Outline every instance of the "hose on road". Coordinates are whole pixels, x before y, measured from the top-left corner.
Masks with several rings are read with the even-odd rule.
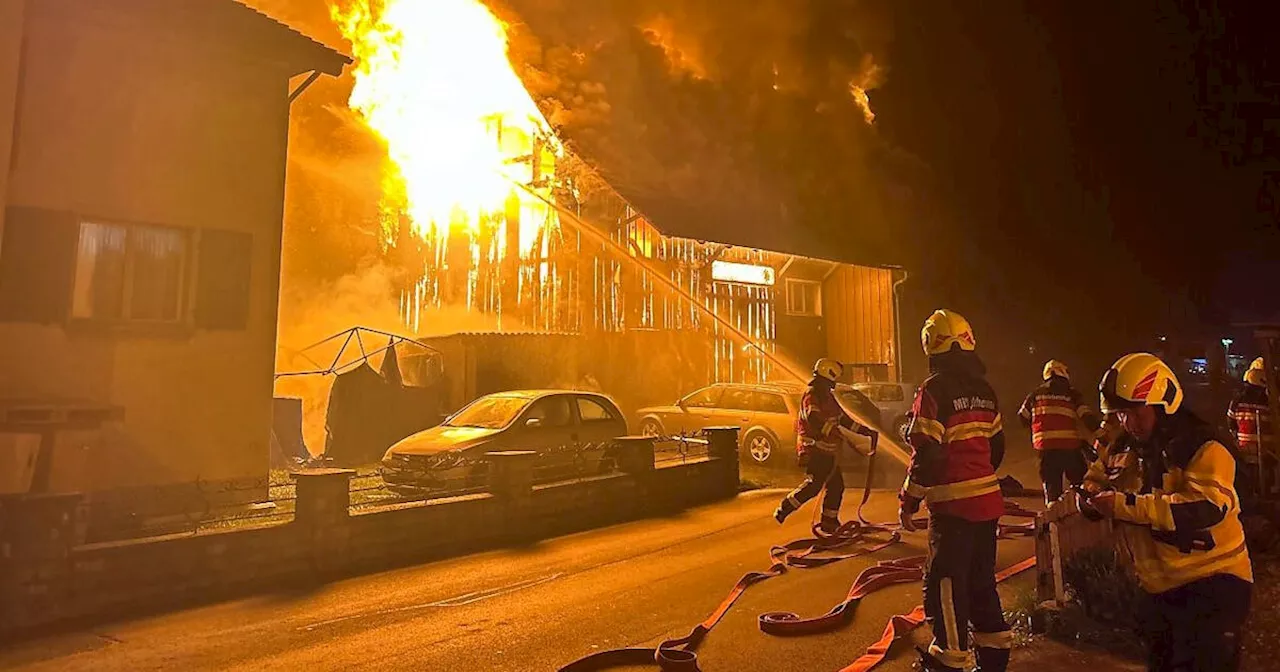
[[[625,648],[597,652],[560,668],[559,672],[596,672],[626,666],[656,666],[663,672],[700,672],[696,650],[708,634],[750,586],[783,574],[790,568],[804,569],[817,567],[881,551],[901,542],[900,526],[895,523],[874,523],[865,519],[863,510],[870,497],[875,452],[873,452],[856,518],[843,524],[830,535],[813,526],[813,536],[771,547],[769,569],[749,572],[742,576],[714,611],[685,636],[664,641],[655,648]],[[922,581],[926,556],[912,556],[878,562],[859,573],[844,599],[825,614],[807,619],[790,612],[769,612],[759,616],[758,623],[762,632],[777,636],[802,636],[832,631],[849,623],[861,598],[890,585]],[[912,612],[892,619],[883,636],[867,653],[841,672],[866,672],[883,660],[894,640],[923,622],[923,609],[918,607]],[[999,523],[999,539],[1034,534],[1034,523],[1012,524]],[[1034,518],[1035,513],[1010,500],[1005,500],[1005,516]],[[1003,580],[1034,565],[1034,558],[1029,558],[1000,573],[996,579]],[[927,517],[915,520],[920,529],[927,525]]]

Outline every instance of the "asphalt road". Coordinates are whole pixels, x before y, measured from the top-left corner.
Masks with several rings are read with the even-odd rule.
[[[0,668],[28,670],[303,670],[372,669],[532,671],[552,669],[598,649],[650,645],[682,633],[705,617],[744,571],[766,568],[768,547],[802,536],[809,523],[808,508],[780,528],[770,516],[781,492],[763,489],[674,517],[641,521],[546,541],[526,548],[497,551],[345,580],[302,593],[275,594],[94,628],[19,644],[0,653]],[[864,600],[851,626],[831,634],[785,639],[763,635],[755,625],[758,613],[786,609],[808,617],[822,614],[843,597],[856,574],[875,559],[858,558],[822,568],[794,571],[752,587],[704,643],[699,653],[703,670],[839,670],[877,639],[890,615],[910,610],[919,600],[919,585],[893,586]],[[1030,540],[1002,541],[1000,565],[1011,565],[1033,553]],[[879,492],[868,507],[871,520],[892,520],[896,504],[893,493]],[[915,534],[904,544],[881,553],[879,559],[922,553],[922,534]],[[844,515],[852,516],[857,493],[850,489]],[[909,669],[905,656],[881,669]]]

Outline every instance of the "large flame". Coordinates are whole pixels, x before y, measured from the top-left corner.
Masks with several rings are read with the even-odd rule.
[[[331,8],[333,17],[353,47],[355,84],[349,104],[386,143],[391,164],[384,184],[388,208],[407,215],[418,235],[443,241],[451,232],[477,234],[483,221],[501,226],[514,198],[520,202],[522,252],[527,254],[539,228],[552,218],[543,203],[514,188],[513,183],[546,187],[559,149],[547,123],[508,62],[506,26],[478,0],[343,0]]]

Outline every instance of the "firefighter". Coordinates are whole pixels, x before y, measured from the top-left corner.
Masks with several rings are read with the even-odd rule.
[[[1240,451],[1241,487],[1251,487],[1260,496],[1263,486],[1270,485],[1273,490],[1276,485],[1276,436],[1271,425],[1271,415],[1263,361],[1259,357],[1244,375],[1245,385],[1228,406],[1227,414],[1235,434]]]
[[[915,399],[908,439],[913,449],[908,475],[900,495],[900,522],[905,531],[914,531],[913,515],[927,502],[930,514],[928,537],[929,550],[924,589],[924,610],[935,636],[927,651],[921,651],[924,670],[939,671],[969,669],[976,662],[980,672],[1003,672],[1007,667],[1013,638],[1003,616],[995,579],[997,525],[1004,508],[996,473],[1003,458],[1005,444],[997,397],[985,378],[985,368],[975,352],[976,341],[968,321],[954,311],[938,310],[925,323],[921,335],[931,374],[921,386]]]
[[[1112,412],[1105,415],[1101,427],[1097,430],[1094,445],[1094,452],[1096,457],[1089,466],[1082,486],[1087,493],[1094,494],[1107,490],[1136,493],[1140,491],[1143,483],[1141,457],[1134,440],[1124,429],[1117,413]]]
[[[1019,418],[1023,425],[1031,429],[1033,446],[1036,450],[1046,503],[1050,505],[1062,496],[1064,477],[1072,485],[1081,485],[1086,474],[1088,463],[1086,456],[1090,451],[1081,427],[1091,433],[1096,432],[1101,420],[1084,402],[1082,395],[1071,386],[1067,366],[1058,360],[1050,360],[1043,367],[1043,384],[1026,397],[1019,411]]]
[[[838,464],[837,453],[843,439],[841,427],[866,435],[875,433],[855,422],[841,409],[834,395],[835,386],[843,372],[843,365],[833,359],[821,358],[814,364],[812,380],[802,398],[796,421],[798,464],[806,473],[806,480],[780,503],[774,513],[775,518],[780,524],[791,514],[825,488],[819,527],[822,532],[833,533],[839,528],[839,514],[844,492],[843,476]]]
[[[1148,669],[1228,672],[1239,668],[1240,629],[1248,613],[1252,590],[1252,569],[1241,523],[1237,492],[1234,487],[1236,464],[1231,452],[1214,437],[1214,429],[1183,406],[1183,391],[1172,370],[1153,354],[1137,353],[1120,358],[1105,375],[1099,388],[1103,412],[1117,412],[1125,429],[1139,444],[1147,457],[1141,493],[1102,492],[1091,500],[1098,513],[1146,530],[1129,544],[1140,584],[1150,598],[1142,620],[1147,635]]]

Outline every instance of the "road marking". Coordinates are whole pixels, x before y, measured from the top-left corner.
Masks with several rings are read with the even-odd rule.
[[[461,607],[485,600],[513,593],[552,581],[564,575],[561,571],[553,574],[479,591],[475,591],[431,602],[348,615],[321,621],[297,628],[297,630],[309,632],[325,626],[357,619],[368,618],[435,608]]]

